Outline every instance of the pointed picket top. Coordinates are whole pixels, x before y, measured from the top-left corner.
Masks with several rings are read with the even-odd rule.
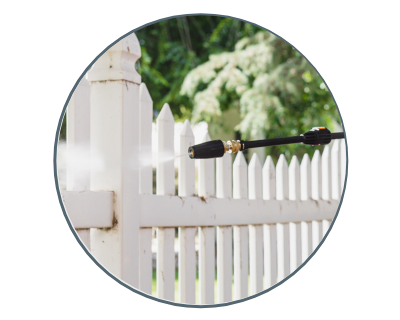
[[[288,171],[289,183],[289,200],[300,200],[300,167],[298,159],[296,155],[294,155],[290,163]]]
[[[323,152],[321,159],[322,171],[322,199],[326,200],[330,200],[332,198],[331,173],[331,162],[330,149],[329,145],[326,145]]]
[[[207,198],[215,195],[215,159],[199,159],[198,162],[198,192],[199,196],[203,196]],[[211,139],[207,131],[204,135],[200,140],[200,143],[206,142],[211,140]]]
[[[300,167],[300,178],[301,196],[301,200],[305,201],[310,199],[311,197],[311,162],[308,154],[306,152],[303,157]]]
[[[99,58],[88,72],[88,80],[91,81],[124,80],[140,84],[141,82],[141,76],[136,70],[135,65],[136,61],[141,57],[141,51],[139,42],[135,34],[132,33],[119,41],[103,54]]]
[[[246,161],[242,152],[238,152],[238,153],[233,164],[233,198],[236,199],[246,199],[248,196],[247,191],[248,193],[248,187],[247,189],[248,181],[247,177],[248,179],[247,165]]]
[[[148,90],[146,85],[144,84],[146,83],[141,83],[140,86],[140,92],[139,90],[140,99],[141,101],[152,102],[154,102],[153,101]]]
[[[175,122],[174,118],[168,103],[165,103],[159,114],[157,118],[157,121],[174,122]]]
[[[232,198],[232,155],[229,153],[225,153],[223,157],[216,159],[216,198]]]
[[[249,199],[261,199],[262,197],[262,168],[257,153],[254,153],[249,164],[248,169],[248,177],[249,195]]]
[[[340,171],[341,173],[340,166],[340,140],[335,140],[332,147],[331,152],[331,171],[332,171],[331,175],[332,181],[331,185],[332,189],[332,199],[336,200],[340,199],[341,192],[340,181]]]
[[[242,152],[238,152],[234,161],[233,166],[236,167],[243,167],[243,166],[247,167],[247,163],[245,158]]]
[[[194,143],[194,136],[189,120],[186,119],[181,130],[180,135],[182,138],[183,136],[193,138],[193,145]]]
[[[317,200],[321,199],[322,193],[322,175],[321,158],[320,151],[316,150],[313,156],[311,163],[311,177],[312,199]]]
[[[339,189],[341,190],[340,194],[341,196],[344,187],[344,183],[346,174],[347,156],[346,149],[346,143],[345,139],[341,139],[340,144],[340,150],[341,148],[340,157],[340,184],[341,188]]]
[[[275,167],[271,156],[269,154],[266,159],[262,170],[263,184],[263,199],[266,200],[272,200],[276,198],[276,176]]]
[[[276,198],[277,200],[281,200],[288,199],[289,194],[288,183],[288,167],[287,162],[285,157],[282,153],[278,160],[278,162],[276,168]]]

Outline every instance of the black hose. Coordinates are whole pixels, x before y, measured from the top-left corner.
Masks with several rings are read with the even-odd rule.
[[[250,148],[253,148],[264,147],[282,145],[296,143],[300,143],[304,141],[304,136],[295,136],[291,137],[277,138],[270,139],[251,141],[241,141],[242,145],[242,150],[246,150]]]

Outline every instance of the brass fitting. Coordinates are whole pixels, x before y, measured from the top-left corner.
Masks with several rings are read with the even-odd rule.
[[[236,153],[241,150],[241,145],[240,141],[233,140],[229,140],[231,141],[223,142],[225,148],[225,152],[234,153]]]

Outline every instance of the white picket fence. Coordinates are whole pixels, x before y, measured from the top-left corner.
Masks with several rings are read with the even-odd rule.
[[[282,154],[275,168],[272,159],[268,156],[263,167],[255,153],[248,166],[242,152],[237,155],[233,164],[230,153],[219,159],[198,160],[198,195],[195,195],[195,162],[187,157],[179,157],[179,192],[175,195],[174,147],[174,119],[169,106],[165,104],[157,119],[158,150],[156,194],[152,194],[152,136],[153,102],[135,67],[136,60],[140,58],[140,46],[135,35],[131,34],[110,49],[96,62],[77,88],[70,101],[67,111],[67,151],[69,156],[79,153],[79,159],[67,167],[67,190],[61,193],[70,220],[83,242],[97,260],[110,272],[131,286],[152,295],[152,228],[156,228],[157,254],[156,274],[157,298],[175,301],[175,227],[179,227],[178,270],[179,293],[178,302],[194,304],[198,294],[200,304],[221,303],[243,298],[268,288],[286,277],[305,261],[321,240],[337,210],[345,176],[345,141],[335,141],[332,147],[326,146],[322,155],[316,150],[311,161],[306,153],[300,163],[294,156],[289,165]],[[190,124],[186,120],[179,135],[181,154],[187,153],[188,146],[195,144]],[[196,261],[195,244],[196,236],[199,244],[198,262]],[[195,288],[197,265],[199,278],[199,293]],[[215,271],[217,275],[216,298],[214,292]],[[203,140],[210,139],[207,133]]]

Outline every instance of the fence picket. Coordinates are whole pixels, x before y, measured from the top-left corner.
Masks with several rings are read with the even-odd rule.
[[[139,282],[139,289],[144,292],[148,294],[152,294],[152,247],[151,249],[152,243],[152,228],[141,228],[139,237],[140,237],[139,241],[140,245],[140,259]]]
[[[293,272],[301,265],[302,261],[302,227],[300,222],[295,223],[289,223],[290,237],[290,271]],[[300,184],[300,167],[299,162],[296,156],[294,155],[289,166],[288,179],[289,177],[289,200],[295,201],[299,201],[301,197]]]
[[[289,275],[290,271],[290,241],[289,224],[287,223],[283,224],[279,223],[277,225],[277,263],[278,281],[282,280]],[[283,154],[281,154],[278,161],[276,168],[276,200],[287,200],[289,195],[288,180],[288,166],[285,158]]]
[[[246,161],[242,152],[239,152],[237,155],[233,164],[233,199],[248,199],[248,182],[247,184],[248,176],[248,172],[247,165]]]
[[[200,227],[199,230],[199,293],[200,297],[199,300],[200,304],[214,304],[214,291],[215,269],[215,227]]]
[[[340,142],[340,195],[341,195],[343,191],[346,173],[347,156],[346,149],[346,142],[343,138]]]
[[[248,285],[249,263],[249,226],[233,226],[234,246],[234,299],[240,299],[244,298],[248,296]]]
[[[174,228],[156,228],[157,236],[157,250],[156,273],[156,277],[157,297],[163,299],[167,300],[174,301],[175,286],[175,255],[174,248],[175,232]]]
[[[265,289],[266,289],[275,284],[277,279],[277,243],[276,224],[263,224],[264,246],[264,285]],[[276,176],[275,167],[271,156],[268,155],[265,162],[262,170],[263,190],[263,200],[274,200],[276,197]]]
[[[152,132],[153,110],[153,102],[145,84],[141,82],[139,93],[139,156],[140,164],[139,171],[140,169],[139,180],[139,194],[152,194],[153,192],[152,156]]]
[[[200,159],[198,169],[198,190],[199,196],[203,196],[207,198],[215,195],[215,159]],[[201,142],[206,142],[211,140],[209,135],[207,131]]]
[[[195,293],[196,271],[196,261],[195,244],[195,240],[196,228],[192,227],[179,227],[179,267],[178,271],[179,283],[179,301],[182,303],[195,304]]]
[[[249,199],[262,199],[263,195],[262,188],[262,169],[261,164],[256,153],[254,153],[249,164],[248,171],[248,183]]]
[[[217,227],[217,299],[218,303],[228,302],[232,300],[232,227]]]
[[[311,174],[312,196],[312,200],[320,200],[322,197],[322,173],[321,158],[320,151],[316,150],[312,159],[311,164]],[[312,237],[313,251],[316,248],[322,239],[322,221],[312,221]]]
[[[165,103],[157,119],[157,134],[158,138],[157,153],[157,158],[156,185],[157,195],[175,195],[175,180],[174,157],[174,124],[175,122],[172,113],[168,104]]]
[[[165,103],[156,121],[158,139],[157,150],[156,191],[157,195],[175,195],[175,180],[174,157],[174,119],[168,103]],[[175,263],[175,254],[174,250],[175,228],[157,228],[157,261],[156,266],[157,296],[162,299],[174,301]]]
[[[311,197],[311,162],[309,157],[307,153],[303,157],[300,168],[301,192],[301,201],[308,201]],[[302,262],[304,262],[312,252],[312,221],[301,221],[302,245]]]
[[[332,198],[332,174],[331,155],[330,148],[328,144],[324,149],[321,161],[322,165],[322,199],[325,200],[330,201]],[[322,220],[322,234],[320,237],[322,241],[322,238],[328,230],[330,225],[330,221],[326,220]]]
[[[226,153],[223,157],[216,159],[216,198],[232,198],[232,158],[230,153]]]
[[[340,177],[341,168],[340,167],[341,152],[340,147],[340,140],[335,140],[332,147],[331,152],[331,163],[332,175],[331,173],[332,181],[332,199],[339,200],[341,196]]]
[[[255,294],[263,290],[263,225],[249,225],[249,248],[250,270],[250,294]],[[262,189],[262,169],[261,164],[256,153],[254,153],[251,159],[248,170],[249,183],[249,199],[262,199],[263,194]]]
[[[179,156],[178,179],[178,194],[180,197],[193,196],[195,193],[195,161],[187,156]],[[187,154],[188,147],[194,145],[194,137],[189,121],[185,120],[181,131],[179,136],[180,146],[180,155]]]
[[[270,155],[268,155],[265,162],[262,170],[263,184],[263,199],[266,200],[271,200],[276,198],[276,176],[275,167],[272,159]]]

